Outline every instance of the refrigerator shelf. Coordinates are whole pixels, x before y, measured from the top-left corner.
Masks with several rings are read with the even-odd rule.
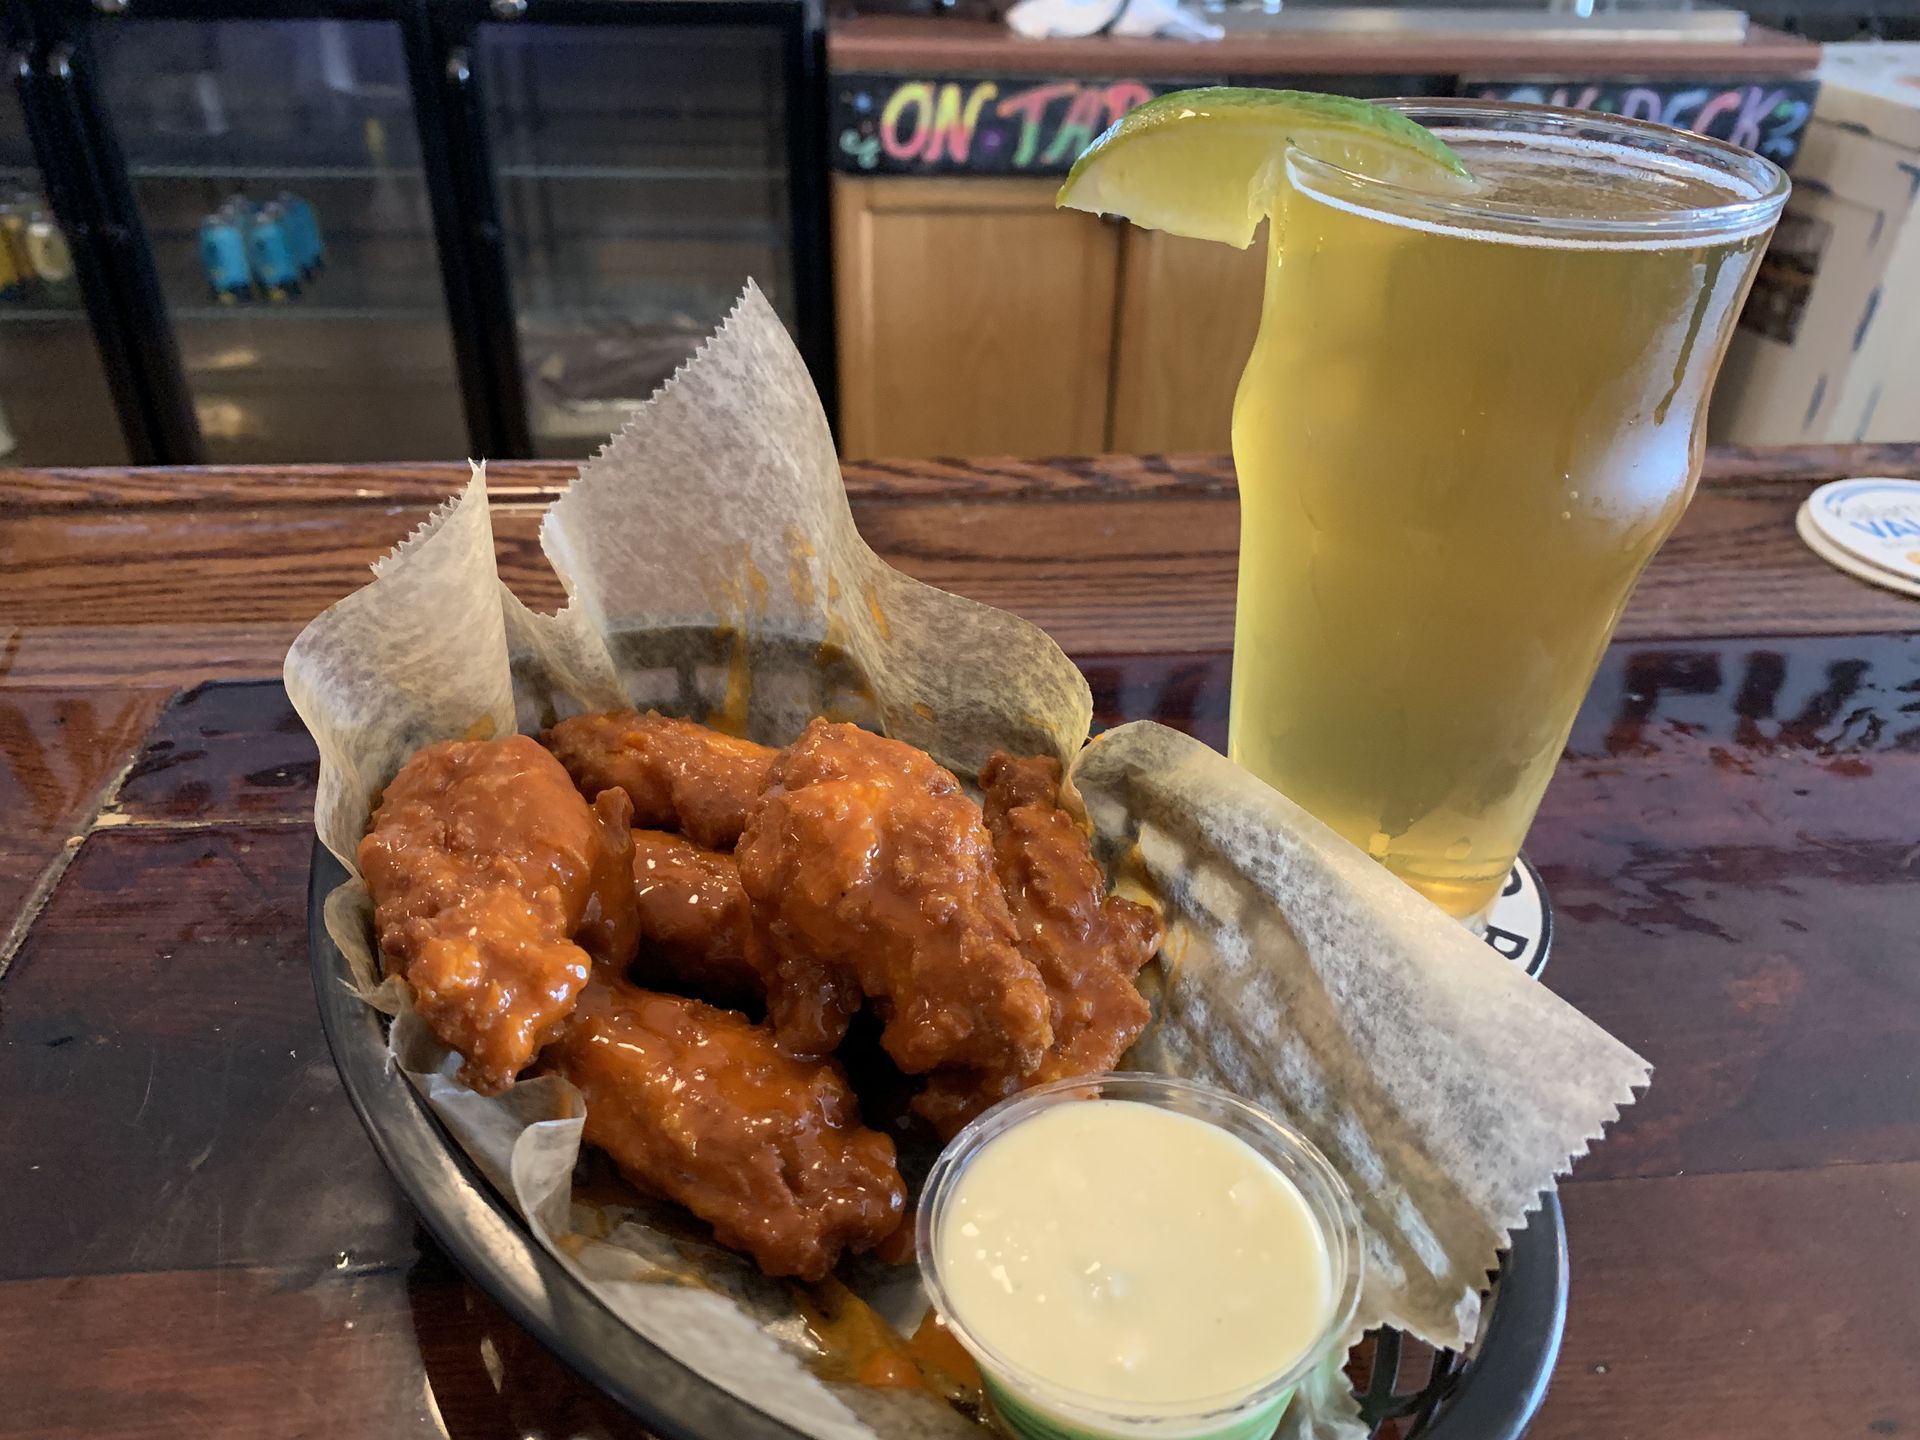
[[[127,167],[131,178],[202,181],[355,180],[403,179],[424,183],[424,172],[416,166],[321,165],[317,166],[287,165],[144,164],[136,163]]]
[[[501,164],[496,173],[507,178],[608,181],[716,181],[765,183],[786,181],[786,171],[775,167],[703,167],[537,164]]]
[[[363,322],[378,323],[403,322],[444,324],[445,311],[429,307],[346,306],[303,303],[298,299],[282,302],[251,301],[229,305],[215,304],[176,306],[173,312],[178,319],[196,321],[231,321],[257,319],[286,324],[303,320],[330,322]]]
[[[87,312],[78,303],[70,307],[16,306],[0,301],[0,323],[40,323],[66,321],[88,322]]]

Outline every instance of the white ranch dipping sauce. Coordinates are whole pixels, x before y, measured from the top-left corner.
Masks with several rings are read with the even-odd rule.
[[[1322,1339],[1335,1300],[1332,1263],[1316,1220],[1295,1184],[1242,1139],[1204,1120],[1133,1100],[1088,1100],[1052,1105],[989,1140],[958,1175],[934,1244],[954,1317],[979,1341],[1039,1379],[1113,1402],[1154,1407],[1249,1394],[1286,1370]]]

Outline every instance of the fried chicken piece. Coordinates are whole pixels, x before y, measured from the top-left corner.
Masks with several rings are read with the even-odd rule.
[[[736,854],[754,917],[751,957],[766,981],[770,1016],[783,1045],[794,1054],[822,1055],[836,1048],[864,997],[884,1021],[881,1044],[900,1069],[917,1074],[945,1064],[1026,1071],[1039,1061],[1051,1039],[1046,989],[1036,968],[1017,950],[1013,922],[993,873],[993,850],[979,811],[954,776],[917,748],[845,725],[816,720],[776,761]]]
[[[750,1255],[767,1275],[820,1280],[846,1251],[868,1251],[898,1228],[905,1213],[905,1194],[891,1139],[861,1125],[854,1095],[836,1063],[793,1060],[779,1049],[770,1030],[734,1012],[596,977],[583,994],[574,1017],[542,1059],[582,1090],[586,1104],[584,1140],[605,1150],[634,1185],[683,1205],[712,1228],[719,1242]]]
[[[995,870],[1012,914],[1021,951],[1043,975],[1051,1004],[1053,1043],[1033,1069],[943,1070],[932,1076],[913,1108],[948,1139],[978,1113],[1021,1089],[1058,1079],[1110,1070],[1145,1028],[1151,1012],[1134,979],[1158,949],[1162,936],[1160,920],[1149,908],[1107,893],[1106,881],[1092,855],[1088,836],[1059,802],[1061,767],[1051,756],[1018,758],[996,753],[982,772],[986,825],[992,837]]]
[[[733,1008],[758,1010],[764,1002],[764,985],[746,956],[751,912],[733,855],[700,847],[683,837],[654,829],[634,831],[634,872],[642,945],[635,972],[643,982]]]
[[[632,801],[635,826],[679,831],[697,844],[714,849],[733,849],[777,751],[691,722],[648,712],[617,711],[570,718],[543,732],[541,742],[555,754],[584,794],[594,795],[607,788],[622,788]]]
[[[438,1037],[463,1056],[462,1081],[483,1094],[504,1090],[571,1011],[593,959],[624,966],[634,955],[638,932],[627,797],[610,789],[590,807],[557,761],[529,737],[516,736],[492,742],[455,741],[429,746],[410,758],[385,790],[357,859],[374,900],[379,950],[412,986],[416,1007]]]

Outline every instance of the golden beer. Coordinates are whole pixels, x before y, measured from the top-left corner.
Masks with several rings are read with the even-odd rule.
[[[1514,107],[1437,102],[1401,107],[1448,142],[1477,177],[1471,193],[1443,198],[1363,179],[1293,152],[1272,224],[1261,329],[1238,390],[1232,431],[1243,513],[1229,752],[1455,916],[1483,914],[1511,867],[1601,655],[1640,572],[1683,513],[1701,466],[1706,400],[1757,259],[1785,196],[1786,179],[1769,163],[1730,147],[1631,122]]]

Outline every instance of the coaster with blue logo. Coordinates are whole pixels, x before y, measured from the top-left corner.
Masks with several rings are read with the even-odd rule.
[[[1828,483],[1818,488],[1802,506],[1796,518],[1796,529],[1810,549],[1836,567],[1860,579],[1903,594],[1920,597],[1920,482],[1878,477],[1861,477]]]

